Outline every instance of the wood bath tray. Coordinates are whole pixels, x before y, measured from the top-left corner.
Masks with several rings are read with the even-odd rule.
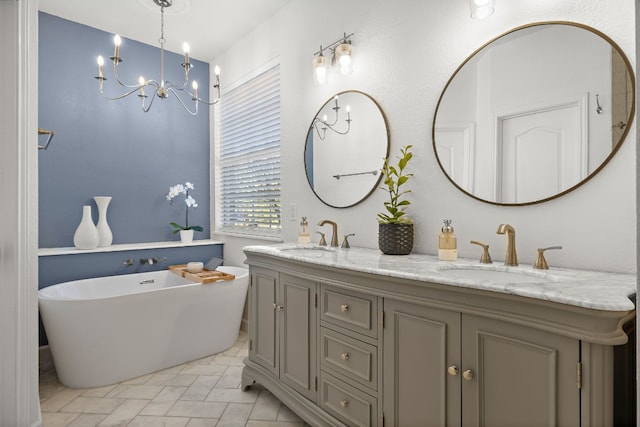
[[[205,284],[212,283],[219,281],[227,281],[235,279],[235,275],[215,270],[211,270],[204,268],[200,273],[191,273],[187,271],[185,263],[182,265],[177,265],[169,266],[169,270],[174,273],[193,282]]]

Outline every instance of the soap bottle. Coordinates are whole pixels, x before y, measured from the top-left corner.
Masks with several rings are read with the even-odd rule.
[[[302,219],[300,223],[300,226],[298,236],[298,243],[304,244],[306,243],[310,243],[311,239],[309,231],[309,226],[306,217],[302,217]]]
[[[457,260],[457,240],[454,231],[453,227],[451,225],[451,220],[444,220],[444,225],[441,230],[441,234],[439,235],[438,250],[438,256],[440,260],[447,261],[453,261]]]

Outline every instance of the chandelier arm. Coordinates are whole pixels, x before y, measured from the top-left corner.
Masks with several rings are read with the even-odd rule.
[[[136,89],[140,88],[141,85],[128,85],[122,82],[119,77],[117,70],[117,64],[114,60],[114,71],[113,71],[115,79],[116,79],[117,83],[126,88],[136,88]]]
[[[321,141],[325,139],[326,131],[326,127],[322,128],[318,127],[318,123],[324,123],[319,119],[315,118],[312,127],[316,132]]]
[[[154,102],[157,97],[158,87],[155,87],[154,91],[151,97],[151,99],[149,105],[145,107],[144,100],[146,97],[143,96],[142,99],[142,109],[144,113],[147,113],[150,109],[152,106]]]
[[[198,103],[196,100],[195,105],[195,111],[190,110],[183,101],[176,90],[175,91],[174,87],[171,87],[167,89],[167,91],[172,93],[176,96],[175,97],[186,111],[190,114],[195,116],[198,112]]]
[[[131,90],[119,96],[115,97],[111,97],[105,96],[102,92],[103,97],[108,100],[119,100],[124,98],[134,93],[138,90],[139,90],[141,86],[136,86]]]
[[[330,124],[317,118],[314,119],[313,126],[316,130],[321,140],[324,140],[327,128],[328,129],[337,134],[341,135],[345,135],[350,132],[350,127],[351,119],[346,119],[347,125],[347,129],[343,131],[334,128],[336,123]],[[318,127],[318,122],[325,126],[322,127],[323,132],[321,133]]]
[[[197,98],[197,101],[210,106],[218,103],[221,97],[220,92],[220,86],[219,82],[212,86],[216,89],[217,93],[217,98],[210,102],[202,99],[203,98],[197,97],[193,93],[186,89],[183,90],[192,97],[192,99],[196,100]]]
[[[219,95],[214,101],[210,102],[204,100],[200,98],[197,98],[197,101],[210,106],[218,103],[220,99]],[[188,90],[187,93],[189,93]],[[192,96],[193,98],[193,95]]]

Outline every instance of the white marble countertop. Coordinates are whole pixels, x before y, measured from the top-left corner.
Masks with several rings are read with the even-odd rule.
[[[347,249],[320,247],[314,244],[301,245],[284,243],[275,245],[260,245],[248,246],[244,248],[245,253],[255,253],[330,267],[379,275],[510,294],[550,301],[592,309],[608,311],[626,311],[635,309],[633,302],[628,298],[636,293],[636,276],[629,274],[557,268],[546,270],[533,269],[532,265],[505,266],[501,263],[481,264],[477,260],[461,259],[451,262],[438,260],[435,256],[416,254],[401,256],[384,255],[378,249],[354,248]]]

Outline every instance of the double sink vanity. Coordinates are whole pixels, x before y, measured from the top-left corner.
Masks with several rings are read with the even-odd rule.
[[[441,261],[429,255],[388,256],[373,249],[354,248],[344,249],[312,245],[283,244],[270,246],[249,246],[244,248],[251,275],[249,315],[250,347],[242,378],[243,389],[259,382],[310,424],[332,426],[519,425],[542,426],[614,426],[614,413],[625,413],[628,396],[620,397],[618,377],[631,381],[631,374],[623,370],[634,361],[614,358],[616,351],[627,344],[635,316],[634,298],[636,286],[634,275],[564,269],[536,270],[531,266],[508,267],[501,264],[481,264],[476,260]]]

